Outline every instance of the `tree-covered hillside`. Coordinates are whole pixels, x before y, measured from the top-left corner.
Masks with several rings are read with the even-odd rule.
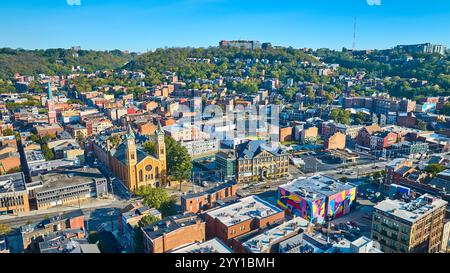
[[[318,63],[317,59],[301,50],[290,48],[272,48],[264,50],[250,50],[238,48],[227,48],[212,47],[208,48],[171,48],[161,49],[141,55],[127,65],[125,68],[131,70],[139,70],[145,72],[153,82],[149,83],[156,83],[161,79],[163,71],[171,71],[177,73],[180,78],[193,81],[197,79],[215,78],[217,76],[226,76],[243,77],[248,76],[251,78],[262,76],[277,78],[282,80],[291,76],[295,80],[310,80],[304,76],[306,71],[302,68],[302,62],[307,61],[313,63]],[[256,59],[260,60],[264,59],[269,61],[269,65],[261,62],[248,68],[247,63],[243,60],[253,60]],[[189,61],[188,58],[203,58],[210,59],[211,63]],[[241,60],[238,62],[233,62],[236,60]]]
[[[0,79],[10,79],[16,73],[23,75],[36,75],[42,73],[49,75],[62,75],[70,73],[72,66],[79,66],[89,72],[106,69],[113,69],[120,68],[135,57],[135,54],[126,54],[119,50],[109,51],[101,51],[81,50],[77,51],[70,49],[27,50],[18,49],[2,48],[0,51]]]

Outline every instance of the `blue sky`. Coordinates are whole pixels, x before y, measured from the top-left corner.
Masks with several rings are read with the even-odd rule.
[[[66,48],[77,45],[87,49],[115,49],[141,51],[163,47],[185,46],[202,47],[217,45],[220,40],[245,39],[271,42],[275,45],[318,48],[325,47],[337,49],[352,47],[354,18],[357,17],[357,40],[356,45],[357,49],[389,48],[399,44],[430,42],[450,45],[450,0],[444,0],[80,0],[80,5],[68,5],[78,0],[1,0],[0,5],[0,47],[25,48],[29,49],[42,48]],[[381,5],[369,5],[368,2],[381,2]]]

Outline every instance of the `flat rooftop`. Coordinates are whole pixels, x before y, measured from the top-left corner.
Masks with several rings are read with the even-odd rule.
[[[280,249],[283,249],[285,253],[321,253],[325,252],[331,248],[332,244],[328,242],[326,236],[318,232],[312,233],[301,233],[295,236],[280,243]]]
[[[194,225],[199,221],[201,221],[199,217],[193,213],[189,213],[184,215],[179,215],[167,217],[162,220],[156,224],[150,225],[144,228],[145,233],[152,239],[155,239],[162,236],[163,234],[167,234],[176,230],[187,226]]]
[[[62,127],[58,124],[39,124],[41,125],[36,125],[35,128],[37,130],[45,130],[58,129],[62,129]]]
[[[342,183],[332,178],[326,176],[318,175],[317,176],[307,177],[302,177],[298,178],[287,184],[281,186],[279,187],[287,191],[298,195],[308,200],[312,201],[325,198],[325,197],[333,195],[349,189],[355,188],[355,186],[349,183]]]
[[[218,238],[214,238],[210,240],[202,243],[197,242],[184,247],[178,249],[174,251],[171,252],[173,253],[217,253],[221,254],[232,253],[234,252],[220,240]]]
[[[0,194],[13,192],[24,191],[26,190],[26,183],[24,175],[22,172],[18,172],[20,173],[7,174],[7,175],[0,176]]]
[[[395,200],[387,199],[377,204],[374,208],[381,211],[409,222],[413,223],[423,218],[434,211],[439,208],[447,205],[447,202],[441,199],[431,196],[433,195],[425,194],[410,202],[406,202],[399,200]]]
[[[28,150],[30,151],[25,151],[26,162],[28,163],[39,162],[45,161],[45,158],[42,151],[40,150]]]
[[[41,188],[37,188],[35,192],[44,192],[50,189],[65,187],[71,185],[71,186],[75,185],[88,183],[98,179],[106,179],[97,168],[78,168],[76,169],[72,169],[54,170],[46,174],[41,175],[33,177],[32,180],[35,181],[40,180],[44,186]]]
[[[46,226],[52,223],[54,223],[60,221],[65,221],[65,220],[74,218],[82,216],[84,217],[84,215],[83,211],[79,209],[79,210],[72,211],[67,213],[61,213],[50,218],[46,218],[46,219],[29,224],[25,224],[20,227],[21,233],[27,233],[42,229]]]
[[[161,215],[161,212],[154,208],[150,208],[147,206],[142,206],[142,207],[135,209],[131,210],[127,212],[122,213],[122,216],[126,219],[131,219],[138,216],[147,215],[157,216],[157,217]]]
[[[373,241],[369,238],[365,236],[361,236],[361,237],[353,241],[352,244],[353,245],[359,248],[364,246]]]
[[[397,158],[391,161],[387,164],[387,167],[394,168],[398,165],[408,160],[404,158]]]
[[[215,218],[222,222],[224,224],[229,227],[248,220],[255,218],[262,219],[281,212],[283,211],[281,209],[267,202],[256,196],[252,195],[241,199],[237,202],[221,208],[216,209],[207,213],[210,217]]]
[[[30,172],[41,170],[45,170],[57,168],[77,165],[75,161],[76,160],[62,159],[59,159],[55,160],[42,162],[38,162],[30,163],[28,166]]]
[[[40,253],[79,253],[77,254],[84,253],[100,253],[99,247],[95,244],[90,244],[87,239],[83,238],[84,239],[72,238],[68,237],[70,230],[69,231],[65,231],[60,234],[56,233],[51,235],[42,242],[39,243]]]
[[[231,187],[237,184],[235,183],[237,182],[227,182],[229,183],[224,183],[212,188],[202,192],[196,193],[189,193],[180,197],[183,199],[188,199],[201,197],[201,196],[213,194],[224,189]]]
[[[304,231],[307,229],[309,222],[301,217],[297,217],[293,219],[285,222],[250,239],[243,243],[243,246],[250,250],[253,253],[263,253],[267,251],[271,248],[273,244],[279,242],[285,238],[286,236],[294,234],[300,230]]]

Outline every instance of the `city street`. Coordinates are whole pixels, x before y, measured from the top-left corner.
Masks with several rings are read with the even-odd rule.
[[[297,178],[302,177],[306,177],[314,175],[323,175],[328,176],[335,179],[339,179],[344,177],[348,178],[348,181],[356,185],[362,183],[361,178],[368,176],[372,173],[383,170],[388,162],[380,161],[382,162],[372,162],[361,165],[350,167],[347,169],[335,169],[313,173],[304,173],[291,164],[289,168],[290,176],[285,178],[274,180],[269,180],[262,182],[256,182],[242,185],[239,190],[239,193],[243,196],[254,194],[258,194],[266,191],[270,191],[277,190],[278,186],[288,183]]]

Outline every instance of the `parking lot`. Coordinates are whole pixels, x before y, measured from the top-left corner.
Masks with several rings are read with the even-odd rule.
[[[353,170],[357,170],[357,166],[364,166],[372,164],[383,164],[377,160],[374,160],[374,158],[364,154],[359,154],[360,158],[353,163],[350,162],[346,163],[342,163],[335,160],[331,160],[325,153],[321,152],[308,152],[297,157],[301,159],[306,163],[302,166],[301,170],[303,173],[310,174],[323,172],[327,172],[335,170],[337,171],[346,169]]]
[[[373,210],[373,205],[361,205],[353,211],[348,214],[336,219],[329,222],[335,226],[336,230],[342,230],[345,235],[347,239],[355,239],[361,236],[365,236],[370,237],[371,229],[371,222]]]

